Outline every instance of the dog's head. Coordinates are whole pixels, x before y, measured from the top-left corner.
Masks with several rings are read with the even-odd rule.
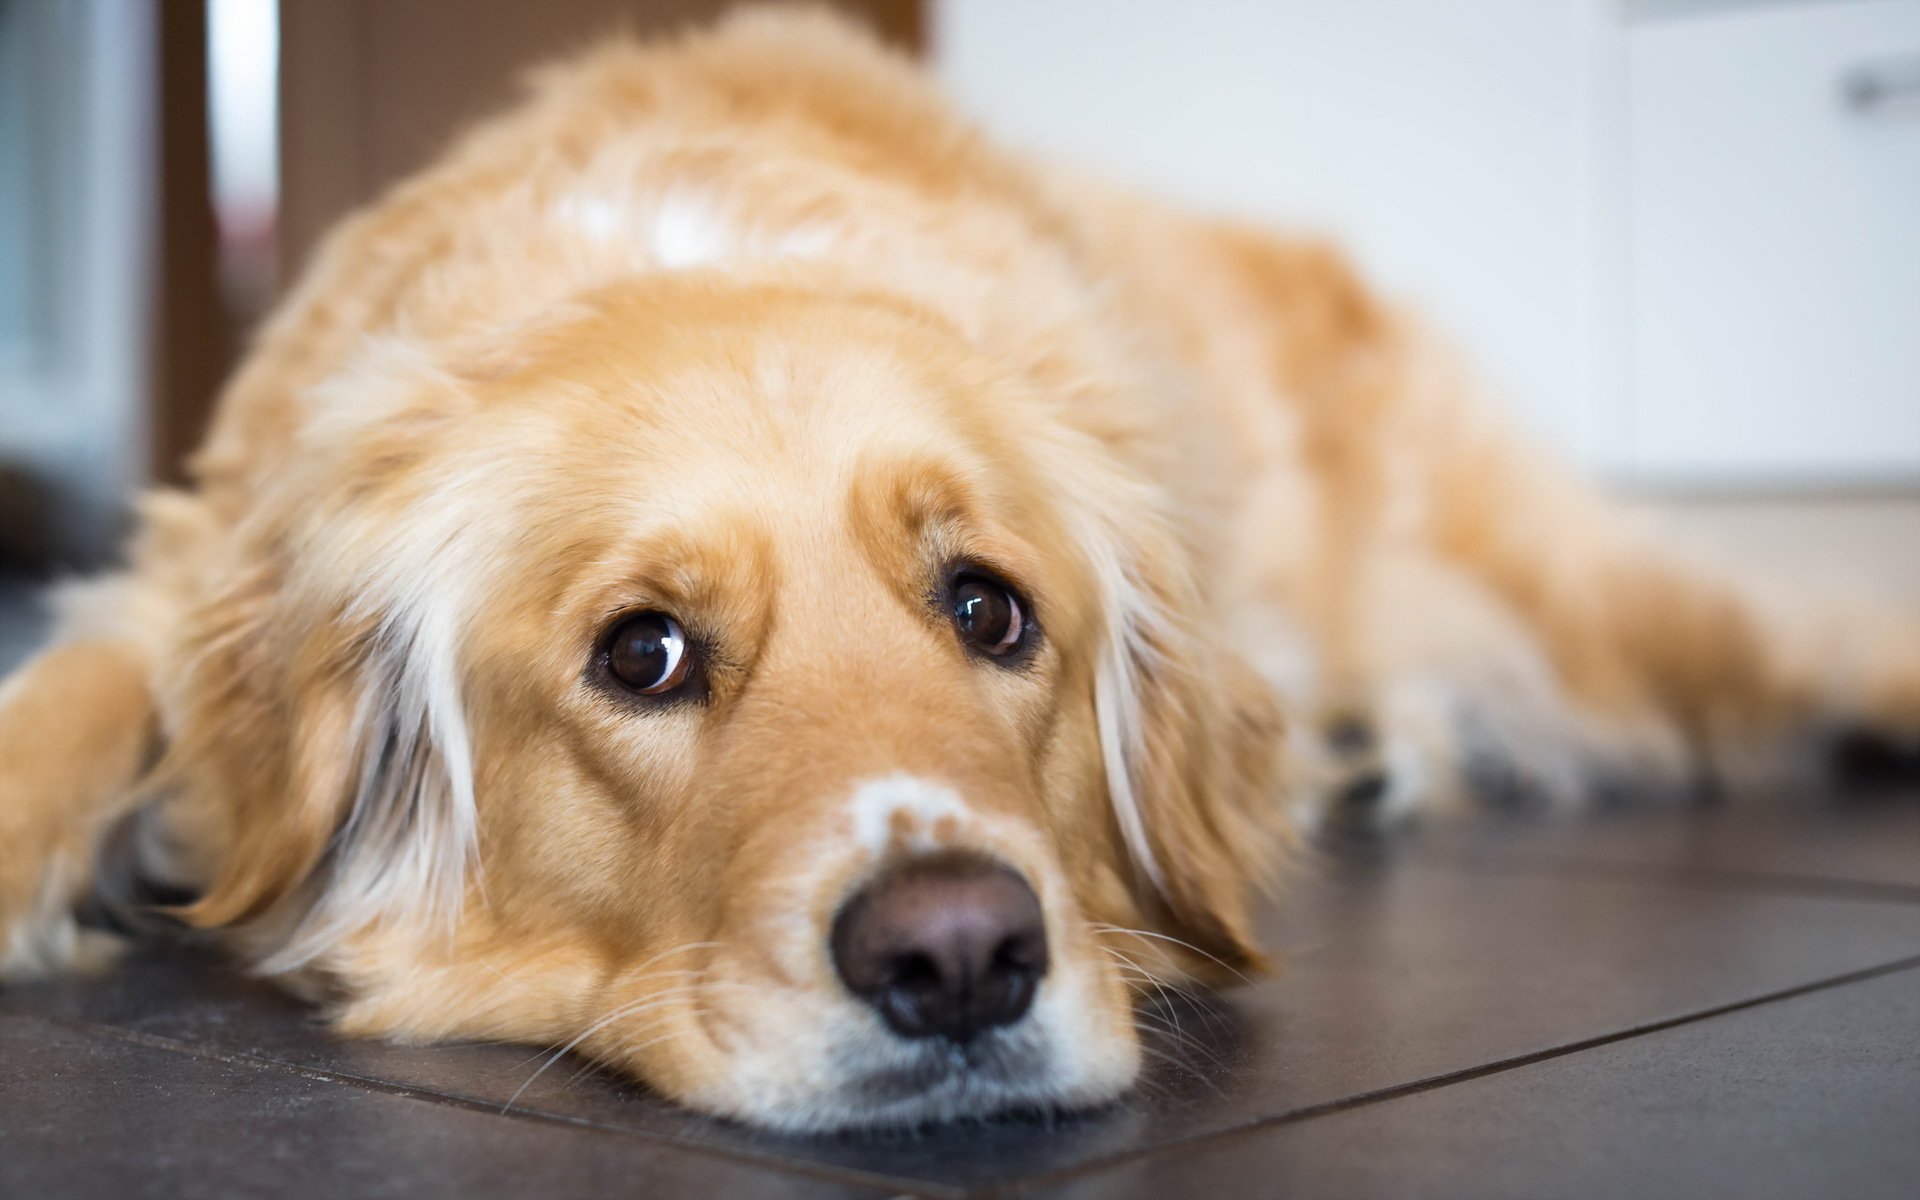
[[[482,349],[375,347],[318,394],[298,454],[248,527],[231,586],[202,612],[174,758],[187,789],[223,795],[223,856],[195,919],[241,928],[268,967],[325,982],[349,1030],[419,1037],[496,1037],[571,1045],[697,1108],[763,1124],[814,1129],[1101,1102],[1126,1089],[1139,1065],[1130,985],[1249,963],[1246,896],[1265,855],[1280,739],[1273,701],[1209,629],[1178,520],[1112,434],[1064,418],[1076,405],[983,358],[940,321],[885,301],[724,283],[693,276],[603,290]]]

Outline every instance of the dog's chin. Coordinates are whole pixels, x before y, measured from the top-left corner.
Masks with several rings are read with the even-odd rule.
[[[919,1131],[953,1124],[1064,1117],[1094,1111],[1113,1103],[1128,1091],[1129,1083],[1094,1087],[1061,1088],[1042,1072],[983,1067],[965,1059],[962,1051],[929,1049],[915,1062],[852,1079],[814,1102],[781,1112],[747,1115],[746,1122],[792,1134],[815,1136],[851,1136]]]
[[[1082,1114],[1110,1105],[1130,1090],[1138,1073],[1138,1052],[1130,1044],[1089,1062],[1074,1063],[1029,1025],[988,1033],[963,1046],[940,1042],[891,1038],[881,1054],[869,1043],[859,1052],[836,1055],[816,1086],[778,1098],[765,1092],[729,1089],[730,1095],[683,1098],[691,1107],[748,1125],[793,1135],[822,1136],[908,1131],[955,1123]]]
[[[1030,1033],[995,1032],[964,1046],[918,1042],[896,1061],[881,1068],[850,1072],[838,1090],[841,1103],[822,1113],[818,1131],[897,1130],[1031,1114],[1057,1115],[1088,1110],[1110,1102],[1125,1091],[1125,1083],[1095,1089],[1063,1087],[1057,1059]]]

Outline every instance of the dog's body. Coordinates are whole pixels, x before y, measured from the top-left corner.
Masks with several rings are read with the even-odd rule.
[[[153,497],[130,569],[77,595],[58,641],[0,690],[0,974],[63,967],[88,951],[70,916],[112,829],[134,828],[149,870],[201,893],[186,918],[228,932],[242,954],[332,1004],[349,1033],[572,1043],[701,1109],[808,1129],[1104,1100],[1136,1072],[1128,977],[1201,978],[1253,960],[1246,906],[1301,815],[1449,806],[1492,780],[1557,803],[1612,775],[1665,785],[1777,765],[1827,721],[1920,731],[1920,660],[1910,626],[1787,634],[1746,600],[1644,545],[1586,490],[1503,430],[1437,348],[1322,249],[1194,219],[1048,172],[979,140],[911,69],[825,19],[754,16],[669,48],[612,47],[545,78],[536,98],[335,234],[231,385],[189,493]],[[913,993],[901,962],[969,981]]]

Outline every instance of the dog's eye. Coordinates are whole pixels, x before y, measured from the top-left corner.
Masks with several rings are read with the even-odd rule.
[[[1018,599],[1007,586],[988,576],[969,572],[957,577],[952,587],[951,617],[963,642],[980,652],[997,657],[1010,655],[1020,648],[1027,633],[1028,621]]]
[[[647,612],[626,618],[613,629],[607,645],[606,660],[608,672],[621,684],[641,694],[658,695],[673,691],[685,683],[691,671],[695,656],[679,623],[671,617],[657,612]]]

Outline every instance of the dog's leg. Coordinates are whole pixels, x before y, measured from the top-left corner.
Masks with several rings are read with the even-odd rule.
[[[1342,823],[1374,824],[1397,815],[1493,794],[1566,802],[1619,782],[1639,792],[1779,775],[1823,734],[1855,732],[1842,744],[1869,767],[1920,767],[1920,618],[1807,603],[1769,606],[1729,580],[1695,567],[1640,530],[1565,464],[1514,432],[1444,345],[1370,293],[1336,253],[1245,229],[1211,228],[1212,247],[1266,357],[1272,392],[1296,426],[1299,464],[1317,496],[1315,528],[1281,547],[1249,545],[1247,557],[1292,555],[1268,598],[1301,626],[1316,661],[1308,700],[1319,707],[1321,773],[1313,803]]]
[[[1667,727],[1684,747],[1700,777],[1715,783],[1761,783],[1812,759],[1823,738],[1848,729],[1873,734],[1891,747],[1914,746],[1920,735],[1920,621],[1866,603],[1851,609],[1807,596],[1798,600],[1745,586],[1688,561],[1637,526],[1572,474],[1473,412],[1463,398],[1455,437],[1437,441],[1430,477],[1430,535],[1439,553],[1479,581],[1531,630],[1575,711],[1593,729]],[[1622,769],[1631,781],[1635,762],[1596,762],[1595,767]]]
[[[18,979],[97,962],[111,952],[112,939],[80,930],[73,915],[74,904],[87,892],[102,838],[136,801],[136,784],[148,762],[155,739],[155,710],[145,652],[126,641],[107,638],[69,641],[46,650],[0,684],[0,979]]]

